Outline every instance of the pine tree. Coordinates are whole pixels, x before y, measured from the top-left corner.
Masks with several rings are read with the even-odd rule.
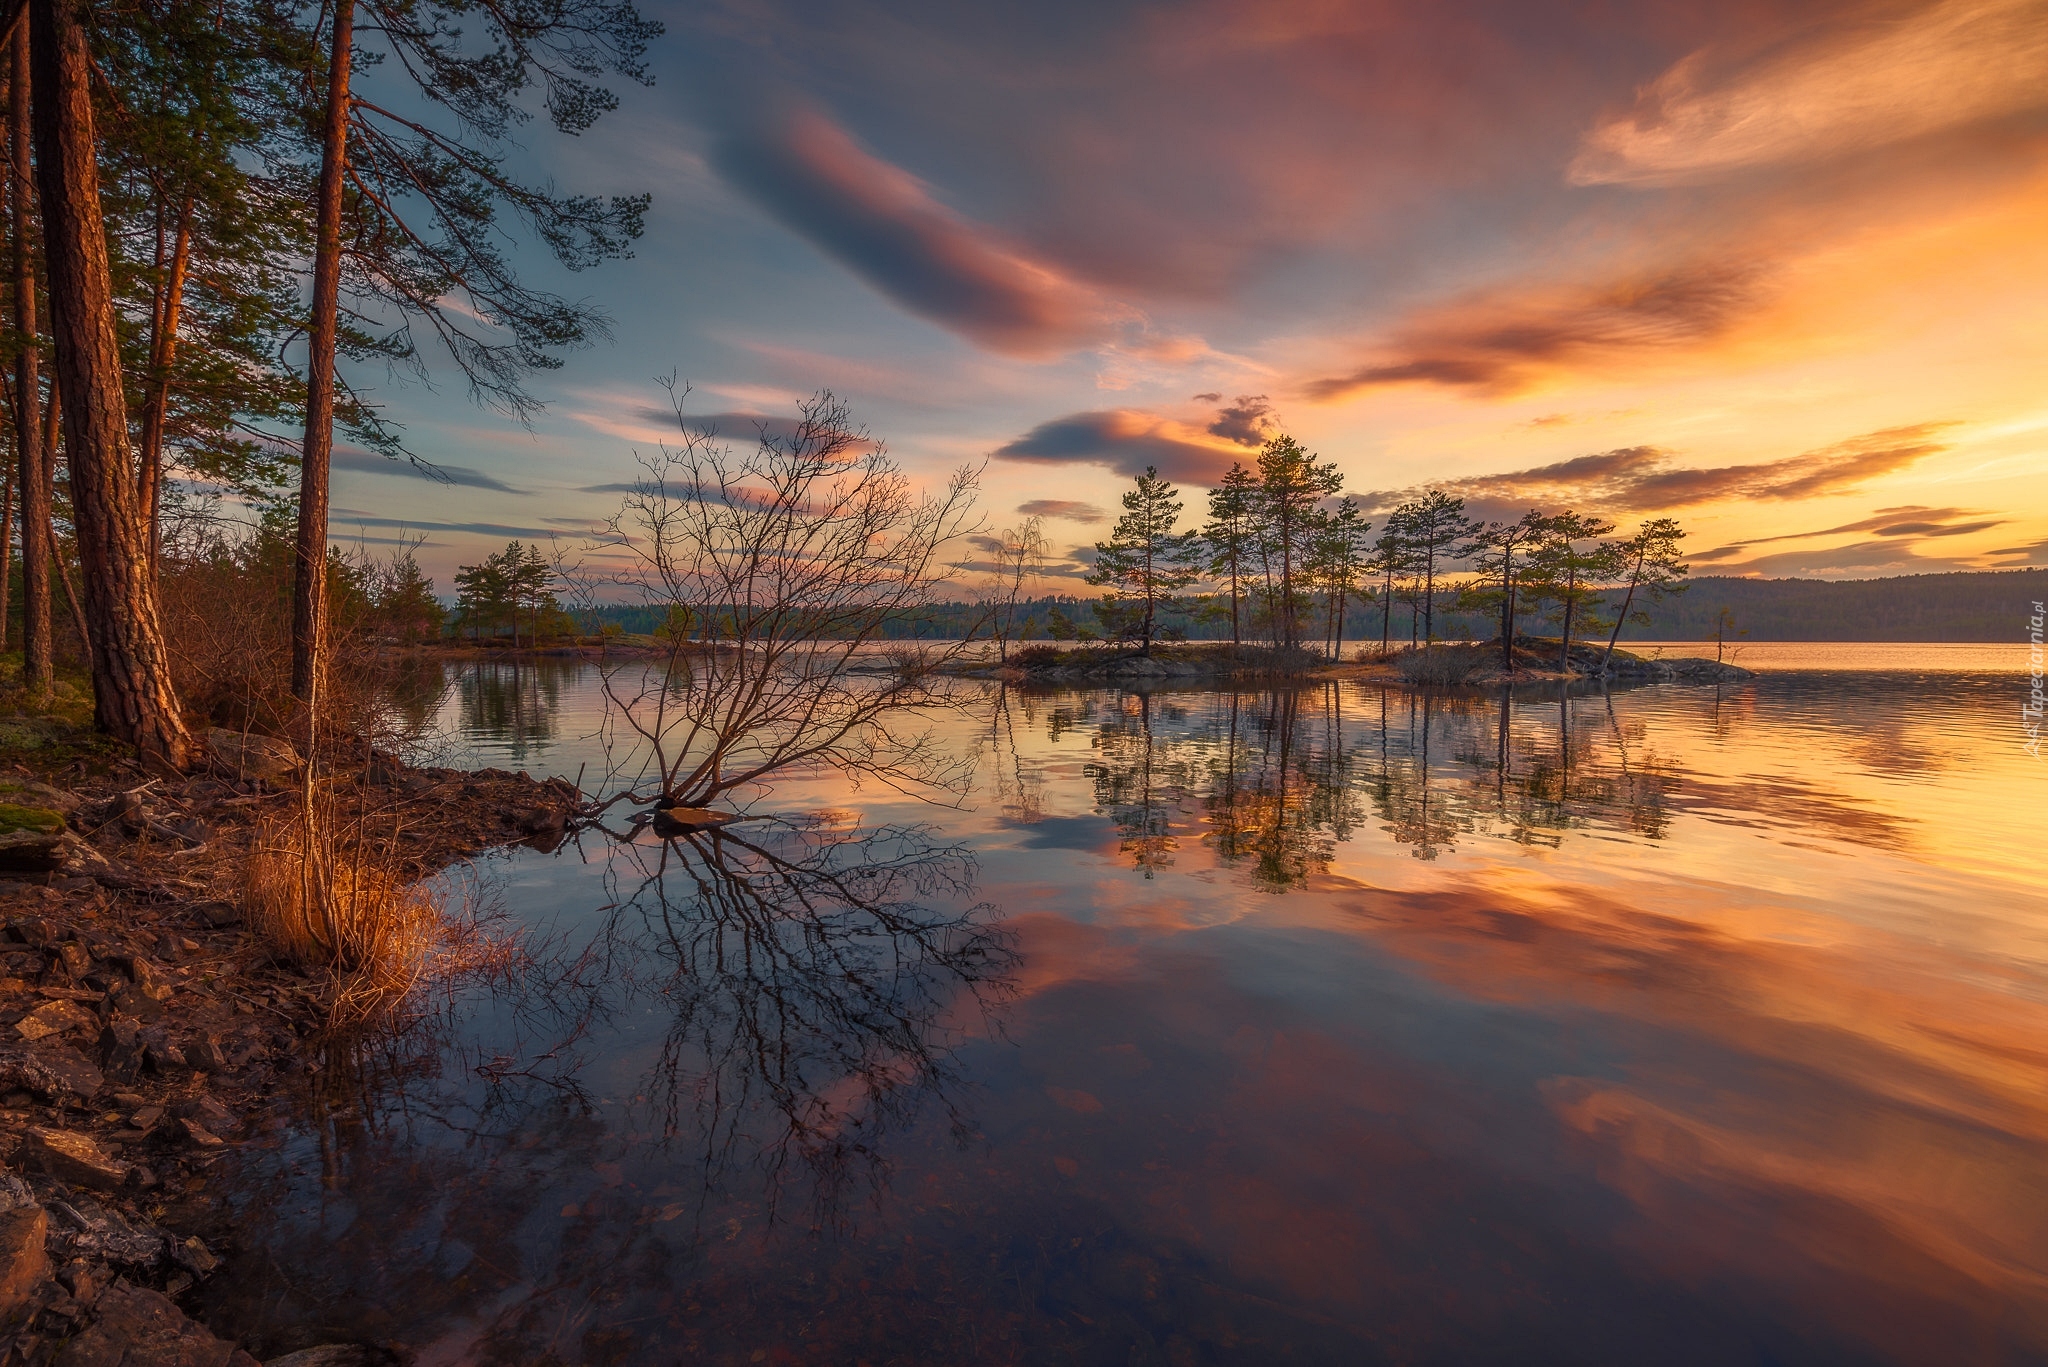
[[[1241,644],[1241,605],[1244,583],[1249,574],[1258,539],[1259,485],[1253,473],[1236,462],[1208,495],[1209,519],[1201,534],[1209,553],[1206,569],[1228,585],[1232,644]]]
[[[1097,562],[1086,583],[1112,588],[1097,610],[1108,629],[1141,640],[1141,653],[1150,655],[1158,610],[1197,577],[1194,565],[1197,549],[1196,533],[1174,531],[1182,507],[1176,490],[1150,466],[1122,498],[1123,515],[1114,526],[1109,541],[1096,543]]]
[[[1307,557],[1314,526],[1312,516],[1321,501],[1342,489],[1342,477],[1333,463],[1320,462],[1292,437],[1283,435],[1266,442],[1259,457],[1259,486],[1257,506],[1263,555],[1268,571],[1268,610],[1277,643],[1291,647],[1299,643],[1299,571]]]
[[[1568,672],[1575,619],[1592,620],[1592,609],[1599,602],[1605,583],[1620,571],[1620,558],[1613,543],[1596,540],[1613,533],[1615,524],[1568,510],[1545,519],[1544,533],[1530,561],[1534,590],[1540,599],[1555,605],[1551,616],[1561,627],[1559,672]]]
[[[1503,668],[1512,672],[1517,598],[1530,553],[1547,532],[1548,520],[1532,508],[1514,523],[1488,522],[1473,531],[1468,551],[1478,557],[1475,567],[1484,578],[1498,577],[1498,588],[1489,587],[1479,600],[1480,605],[1499,607]]]
[[[1604,674],[1610,666],[1621,628],[1627,621],[1646,626],[1654,619],[1647,609],[1634,607],[1639,592],[1653,604],[1661,603],[1669,597],[1683,592],[1688,586],[1681,582],[1689,572],[1689,567],[1679,561],[1679,543],[1686,534],[1675,519],[1664,517],[1645,521],[1633,536],[1614,547],[1627,580],[1624,598],[1617,613],[1601,668]]]
[[[1439,489],[1431,489],[1422,499],[1405,506],[1408,513],[1406,539],[1421,572],[1422,631],[1425,643],[1434,642],[1433,614],[1436,595],[1436,573],[1439,561],[1463,559],[1462,544],[1475,531],[1475,524],[1464,515],[1464,500],[1447,494]]]

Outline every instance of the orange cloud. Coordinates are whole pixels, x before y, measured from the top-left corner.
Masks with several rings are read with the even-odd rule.
[[[1758,260],[1724,256],[1659,269],[1593,286],[1516,286],[1478,294],[1427,311],[1395,333],[1374,358],[1347,373],[1310,380],[1302,389],[1310,400],[1327,402],[1385,386],[1422,382],[1494,393],[1511,393],[1530,386],[1545,369],[1643,359],[1643,354],[1694,348],[1724,336],[1762,305],[1764,271]]]
[[[1704,180],[1753,166],[1798,162],[1872,148],[2048,104],[2048,9],[2037,0],[1945,0],[1879,26],[1841,26],[1741,69],[1716,73],[1711,51],[1694,52],[1640,91],[1633,109],[1604,120],[1588,133],[1567,174],[1574,184],[1664,185]]]

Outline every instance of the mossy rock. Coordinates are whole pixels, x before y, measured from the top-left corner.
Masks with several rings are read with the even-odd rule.
[[[62,834],[66,819],[61,812],[49,808],[25,806],[0,801],[0,836],[31,832],[50,835]]]

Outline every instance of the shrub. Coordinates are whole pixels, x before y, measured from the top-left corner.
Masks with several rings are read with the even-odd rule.
[[[1026,669],[1057,664],[1065,653],[1057,646],[1046,644],[1033,644],[1011,652],[1010,659],[1013,664]]]
[[[1427,687],[1453,686],[1465,683],[1488,663],[1490,653],[1484,647],[1463,645],[1437,645],[1399,655],[1395,663],[1396,670],[1406,681]]]

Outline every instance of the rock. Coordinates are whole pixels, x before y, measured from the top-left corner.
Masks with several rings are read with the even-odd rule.
[[[140,1027],[134,1019],[117,1016],[103,1026],[98,1041],[102,1068],[107,1078],[118,1083],[133,1082],[146,1058],[147,1046],[140,1036]]]
[[[287,782],[301,769],[302,760],[291,744],[281,739],[214,728],[206,732],[207,746],[214,756],[240,779],[280,784]]]
[[[38,1126],[29,1126],[16,1155],[18,1161],[32,1170],[41,1170],[70,1185],[101,1190],[117,1189],[127,1176],[129,1165],[107,1155],[93,1139],[81,1133]]]
[[[126,973],[135,989],[154,1000],[161,1002],[168,1000],[172,989],[164,983],[154,965],[144,956],[127,954],[108,955],[108,961]]]
[[[118,1279],[95,1303],[95,1323],[70,1341],[56,1358],[54,1367],[258,1367],[255,1359],[188,1319],[169,1298]]]
[[[174,1113],[181,1118],[191,1120],[217,1133],[230,1133],[239,1128],[239,1123],[231,1112],[215,1098],[202,1092],[196,1096],[178,1105]]]
[[[215,928],[231,927],[240,924],[242,917],[240,909],[232,903],[224,901],[209,901],[197,905],[196,909],[209,925]]]
[[[163,1002],[130,984],[118,984],[108,996],[115,1011],[135,1018],[145,1023],[154,1023],[162,1018],[164,1011]]]
[[[59,1044],[46,1044],[30,1048],[10,1047],[0,1048],[0,1093],[20,1089],[30,1091],[53,1103],[68,1097],[83,1101],[97,1095],[104,1083],[102,1072],[78,1051]]]
[[[189,1237],[181,1241],[173,1240],[169,1245],[170,1255],[175,1262],[201,1277],[208,1275],[219,1267],[220,1261],[198,1237]]]
[[[657,808],[654,814],[654,827],[657,833],[680,833],[714,829],[739,820],[736,815],[703,808],[673,806]]]
[[[56,932],[48,921],[35,917],[20,917],[9,922],[7,928],[10,938],[33,948],[47,947],[56,939]]]
[[[58,789],[37,781],[0,778],[0,802],[51,809],[67,815],[77,810],[85,801],[75,794]]]
[[[61,848],[66,831],[64,814],[51,808],[22,806],[0,800],[0,873],[45,873],[57,870],[63,863]]]
[[[203,1150],[219,1149],[225,1147],[225,1142],[199,1122],[188,1118],[182,1118],[175,1122],[174,1132],[188,1146]]]
[[[184,1053],[189,1065],[201,1072],[218,1073],[227,1070],[227,1061],[214,1036],[206,1035],[185,1045]]]
[[[87,1029],[98,1024],[97,1018],[77,1003],[69,1000],[60,1000],[46,1003],[22,1018],[14,1028],[23,1038],[32,1042],[75,1029]]]
[[[523,813],[518,820],[519,829],[529,836],[546,834],[562,829],[567,823],[567,813],[559,809],[543,806],[536,806]]]
[[[0,1324],[6,1324],[19,1313],[51,1271],[46,1249],[48,1218],[41,1206],[29,1205],[0,1212]]]
[[[263,1367],[382,1367],[391,1360],[388,1355],[375,1349],[353,1344],[329,1344],[306,1349],[268,1360]]]
[[[75,980],[81,979],[90,971],[92,960],[89,952],[84,945],[74,940],[64,942],[56,947],[56,955],[67,976]]]

